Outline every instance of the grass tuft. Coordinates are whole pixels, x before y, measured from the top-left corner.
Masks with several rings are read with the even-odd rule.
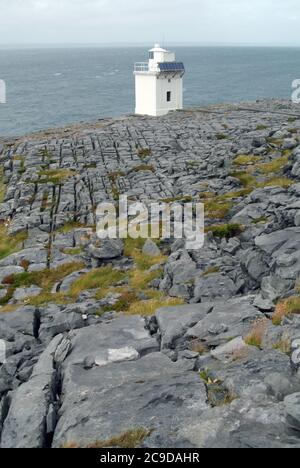
[[[268,324],[268,320],[266,319],[260,319],[262,320],[257,320],[254,324],[252,329],[249,334],[245,337],[245,343],[251,346],[261,349],[262,345],[262,342],[265,335]]]
[[[28,236],[27,232],[23,232],[13,235],[8,235],[7,228],[4,224],[0,225],[0,260],[1,260],[10,255],[17,252],[22,249],[22,246]]]
[[[295,296],[289,298],[282,301],[277,304],[276,309],[273,315],[272,320],[273,324],[277,326],[281,325],[284,318],[285,317],[295,314],[299,315],[300,313],[300,296]]]
[[[228,239],[239,236],[244,230],[244,226],[241,225],[236,223],[237,224],[226,224],[211,226],[207,228],[207,232],[211,232],[212,233],[214,237],[218,238],[223,239],[223,238]]]
[[[97,441],[84,447],[80,446],[75,442],[69,442],[63,445],[63,448],[68,449],[88,448],[89,449],[114,448],[131,449],[140,447],[146,438],[150,436],[152,431],[142,428],[129,430],[121,434],[104,441]]]
[[[113,286],[126,279],[126,274],[120,270],[114,268],[110,266],[106,266],[101,268],[95,269],[83,275],[77,280],[73,283],[70,289],[69,296],[76,298],[80,295],[80,293],[86,290],[99,289],[106,289]]]

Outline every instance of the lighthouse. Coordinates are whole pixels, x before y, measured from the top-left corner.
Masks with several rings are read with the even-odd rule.
[[[183,108],[183,77],[185,73],[184,63],[176,61],[175,54],[160,47],[157,43],[149,52],[149,58],[148,62],[136,63],[134,68],[135,82],[135,94],[136,104],[135,113],[141,115],[160,116],[165,115],[169,112]]]

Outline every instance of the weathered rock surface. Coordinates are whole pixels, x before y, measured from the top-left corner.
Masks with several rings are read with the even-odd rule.
[[[0,447],[44,447],[93,446],[137,429],[145,429],[145,438],[137,442],[143,447],[224,448],[300,448],[300,320],[299,311],[300,238],[300,109],[289,102],[264,100],[251,104],[189,110],[157,119],[128,117],[25,137],[0,143],[0,193],[5,193],[0,208],[0,228],[4,241],[0,246]],[[117,202],[121,194],[127,194],[131,203],[158,201],[203,201],[206,209],[206,234],[203,249],[187,251],[184,239],[145,242],[142,247],[131,248],[124,240],[111,239],[101,240],[96,236],[97,206],[102,201]],[[296,303],[292,313],[283,314],[282,320],[273,320],[273,312],[288,299]],[[93,271],[100,268],[104,272],[98,285]],[[125,301],[136,301],[139,306],[132,310]]]

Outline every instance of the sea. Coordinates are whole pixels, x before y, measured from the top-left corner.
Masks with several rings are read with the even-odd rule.
[[[7,104],[0,104],[0,136],[15,136],[50,128],[64,126],[72,123],[93,121],[99,119],[134,113],[134,81],[133,70],[134,62],[147,61],[147,47],[75,47],[65,48],[0,49],[0,79],[6,81],[7,95]],[[228,47],[175,47],[176,57],[185,64],[186,70],[184,81],[184,103],[186,107],[225,103],[233,103],[251,101],[261,98],[290,98],[292,93],[292,82],[300,77],[300,48]]]

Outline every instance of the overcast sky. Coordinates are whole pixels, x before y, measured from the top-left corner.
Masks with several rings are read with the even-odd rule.
[[[291,45],[300,45],[300,0],[294,0],[0,0],[0,45],[19,43],[55,44],[60,43],[100,44],[111,43],[148,43],[161,42],[164,36],[166,43],[224,44]]]

